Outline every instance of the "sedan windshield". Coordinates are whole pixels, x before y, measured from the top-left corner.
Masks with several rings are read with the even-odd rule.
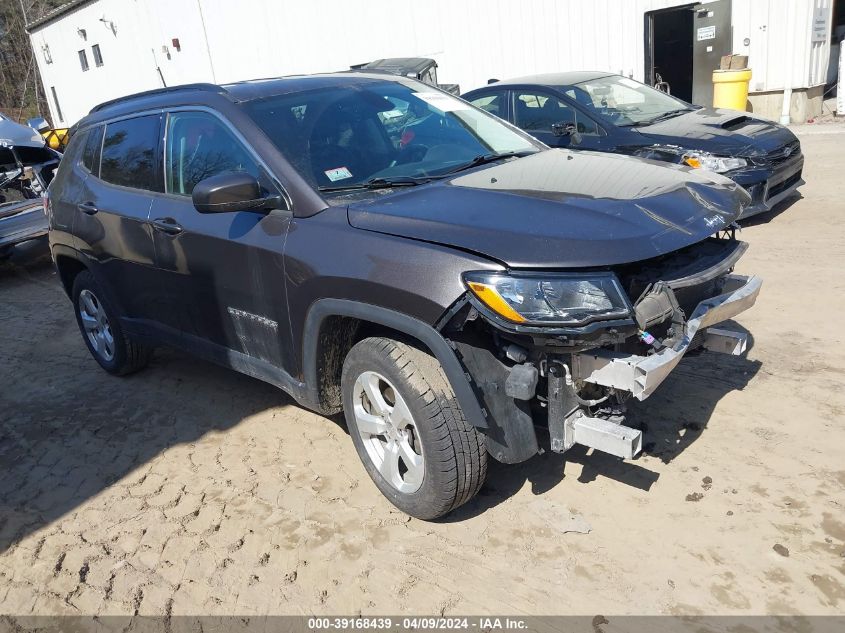
[[[612,75],[578,83],[564,88],[565,94],[593,111],[604,119],[618,126],[647,125],[695,109],[695,107],[670,95],[628,78],[616,75]]]
[[[361,80],[337,86],[274,96],[244,103],[244,109],[306,180],[321,191],[413,185],[471,166],[510,156],[536,152],[546,147],[509,125],[457,98],[413,80]]]

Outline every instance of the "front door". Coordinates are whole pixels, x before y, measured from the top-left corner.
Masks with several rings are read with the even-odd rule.
[[[194,186],[205,178],[228,171],[245,171],[255,176],[268,190],[273,187],[254,155],[226,122],[207,111],[174,111],[167,116],[165,150],[165,194],[155,199],[151,212],[157,263],[161,278],[161,291],[170,308],[163,320],[172,333],[177,331],[187,345],[217,356],[231,352],[284,367],[290,348],[282,253],[290,215],[284,212],[257,212],[199,213],[190,199]]]
[[[600,129],[595,122],[571,105],[548,92],[534,89],[519,89],[512,92],[513,96],[511,107],[513,123],[539,140],[552,147],[566,147],[572,149],[600,149]],[[557,125],[572,125],[581,135],[581,144],[574,144],[570,135],[557,136],[552,129]]]

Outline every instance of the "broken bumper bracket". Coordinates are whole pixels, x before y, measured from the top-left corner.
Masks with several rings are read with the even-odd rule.
[[[700,302],[686,324],[683,337],[674,347],[666,348],[650,356],[640,356],[599,349],[572,355],[572,378],[599,385],[628,391],[639,400],[643,400],[652,394],[678,364],[686,352],[690,350],[697,334],[702,334],[696,341],[708,349],[738,354],[745,350],[745,336],[722,328],[707,331],[709,327],[729,319],[753,306],[759,294],[763,279],[754,276],[728,275],[725,286],[727,292]]]

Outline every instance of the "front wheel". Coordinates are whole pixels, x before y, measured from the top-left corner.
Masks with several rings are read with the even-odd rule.
[[[355,345],[345,359],[341,381],[345,417],[354,445],[368,473],[381,492],[397,507],[411,516],[426,520],[440,517],[471,499],[478,492],[486,476],[487,454],[483,435],[467,422],[439,363],[430,355],[410,345],[386,338],[367,338]]]

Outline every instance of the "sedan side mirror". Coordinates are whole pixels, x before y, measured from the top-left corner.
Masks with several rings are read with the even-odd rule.
[[[286,207],[285,203],[281,196],[268,196],[262,195],[261,186],[255,177],[245,172],[225,172],[207,178],[196,184],[192,193],[192,200],[195,207],[200,213],[222,213],[251,210],[252,211],[269,210]]]
[[[575,123],[566,123],[562,122],[558,123],[552,124],[552,132],[557,137],[570,137],[570,143],[574,145],[579,145],[582,141],[582,136],[577,130]]]

